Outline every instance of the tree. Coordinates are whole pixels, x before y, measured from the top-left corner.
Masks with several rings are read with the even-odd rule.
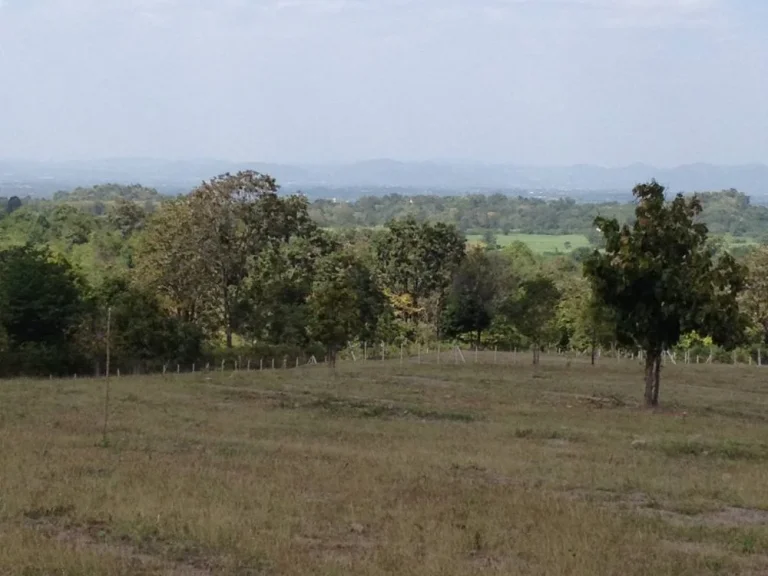
[[[745,289],[741,297],[742,307],[749,320],[751,334],[763,345],[768,344],[768,246],[760,246],[747,257],[746,262],[748,272]]]
[[[317,264],[323,257],[341,248],[330,236],[320,229],[309,235],[295,237],[275,250],[263,253],[257,258],[252,258],[249,263],[249,270],[238,312],[240,333],[252,342],[263,341],[275,344],[305,345],[309,343],[307,300],[311,292]]]
[[[498,247],[497,237],[492,230],[487,230],[483,235],[483,242],[485,245],[487,250],[496,250]]]
[[[194,242],[192,236],[193,216],[187,201],[177,200],[163,205],[162,209],[155,213],[150,220],[146,232],[140,239],[136,255],[137,278],[142,285],[156,294],[165,307],[172,310],[179,317],[189,321],[193,321],[204,327],[209,327],[204,306],[207,288],[201,281],[203,277],[203,265],[198,247]]]
[[[147,213],[141,206],[134,201],[125,199],[119,197],[109,214],[109,223],[120,232],[123,238],[127,238],[144,228],[147,218]]]
[[[309,218],[306,199],[299,195],[282,198],[277,193],[278,187],[273,177],[246,170],[233,175],[225,174],[202,184],[187,197],[161,209],[149,229],[140,257],[142,269],[148,278],[160,287],[188,312],[192,311],[210,327],[224,332],[227,347],[232,347],[234,334],[239,328],[238,321],[248,289],[247,278],[251,269],[251,263],[266,254],[276,251],[293,237],[310,235],[316,228]]]
[[[188,201],[192,218],[192,240],[198,252],[203,281],[209,288],[208,294],[211,307],[225,332],[227,348],[232,348],[232,337],[237,327],[237,317],[235,313],[243,298],[249,260],[257,257],[264,252],[278,249],[294,235],[302,235],[315,228],[308,215],[306,199],[301,196],[279,197],[277,184],[273,177],[246,170],[233,175],[226,174],[204,183],[189,196]]]
[[[97,333],[106,318],[107,309],[111,309],[111,346],[113,367],[122,365],[128,368],[141,364],[146,369],[151,361],[178,363],[193,363],[202,357],[202,334],[197,326],[183,319],[170,314],[162,308],[155,295],[130,283],[124,278],[107,278],[94,294],[93,323]],[[102,343],[97,349],[97,357],[103,357],[104,347]]]
[[[414,308],[420,308],[430,296],[435,304],[434,319],[441,312],[444,299],[455,272],[464,257],[466,243],[462,234],[453,226],[443,224],[418,223],[412,216],[401,221],[389,221],[387,234],[375,236],[374,247],[377,265],[385,287],[397,295],[410,295]]]
[[[698,221],[702,206],[696,196],[686,198],[679,193],[672,201],[666,202],[664,187],[654,181],[634,187],[633,194],[637,200],[635,224],[620,226],[616,219],[597,218],[594,225],[602,231],[606,245],[605,252],[596,251],[585,263],[584,272],[592,282],[598,298],[612,309],[617,323],[617,335],[621,343],[642,348],[645,353],[645,401],[648,406],[658,405],[662,353],[677,343],[683,333],[694,331],[709,335],[721,344],[732,344],[743,334],[743,322],[738,309],[737,298],[743,287],[745,272],[727,252],[716,260],[707,242],[707,227]]]
[[[32,372],[40,374],[59,373],[74,362],[71,345],[84,311],[81,282],[66,260],[53,257],[49,251],[25,246],[8,249],[0,254],[0,322],[10,358],[6,357],[3,368],[8,371]]]
[[[487,253],[481,247],[475,247],[470,250],[454,276],[452,287],[447,299],[446,307],[442,319],[445,334],[450,337],[455,337],[471,333],[479,346],[482,332],[489,328],[492,320],[497,288],[492,268],[492,262]]]
[[[348,253],[336,252],[324,257],[318,262],[311,293],[308,300],[310,315],[310,332],[312,337],[326,347],[329,364],[335,365],[336,355],[339,349],[355,339],[371,340],[376,331],[377,323],[386,306],[386,300],[371,273],[358,259]]]
[[[538,366],[541,346],[555,338],[557,331],[557,308],[560,297],[560,293],[552,279],[540,276],[535,278],[525,280],[521,283],[517,293],[508,298],[502,305],[501,311],[517,329],[524,336],[533,344],[533,364]]]
[[[22,207],[22,203],[21,199],[17,196],[13,196],[8,199],[6,206],[6,214],[10,214]]]

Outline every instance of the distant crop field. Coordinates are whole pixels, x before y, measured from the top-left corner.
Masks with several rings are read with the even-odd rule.
[[[497,242],[502,247],[507,246],[515,242],[522,242],[529,246],[532,251],[536,253],[557,252],[569,252],[576,249],[584,247],[589,247],[589,242],[586,236],[582,235],[557,235],[535,234],[525,234],[518,233],[505,235],[501,234],[496,236]],[[484,241],[481,235],[468,235],[467,238],[470,243],[478,243]]]

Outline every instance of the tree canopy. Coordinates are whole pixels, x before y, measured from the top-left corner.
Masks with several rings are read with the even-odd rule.
[[[744,269],[728,254],[715,258],[707,242],[708,234],[707,226],[697,220],[703,207],[697,197],[686,198],[680,194],[670,201],[666,200],[664,187],[654,181],[635,187],[634,192],[637,202],[634,225],[620,225],[615,219],[597,218],[594,223],[603,233],[606,243],[605,252],[596,251],[585,263],[585,274],[592,280],[596,293],[614,312],[618,338],[624,345],[640,347],[646,355],[645,398],[647,405],[658,405],[662,353],[677,344],[684,333],[694,331],[710,334],[720,343],[732,344],[740,333],[741,321],[737,299],[744,286]]]

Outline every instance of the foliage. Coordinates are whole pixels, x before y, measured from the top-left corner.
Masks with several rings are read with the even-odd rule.
[[[17,196],[11,196],[7,201],[5,210],[7,214],[10,214],[22,207],[22,200]]]
[[[539,352],[542,345],[550,343],[555,339],[557,331],[556,314],[560,293],[554,282],[550,278],[539,277],[522,281],[517,293],[508,298],[502,305],[501,311],[517,329],[523,335],[533,344],[533,362],[536,366],[539,362]]]
[[[352,255],[341,252],[334,252],[324,257],[318,262],[315,276],[308,302],[311,313],[310,333],[314,339],[325,345],[328,351],[329,360],[333,365],[338,350],[353,340],[371,340],[376,332],[377,323],[384,310],[386,300],[368,269]]]
[[[649,406],[658,404],[660,363],[662,352],[677,344],[682,334],[694,330],[711,336],[718,343],[733,343],[741,332],[741,320],[736,299],[744,283],[744,271],[728,253],[715,260],[707,242],[707,226],[697,221],[702,207],[697,197],[688,198],[678,195],[670,202],[665,201],[665,188],[654,181],[635,187],[634,194],[637,199],[636,218],[632,226],[620,226],[616,219],[598,218],[595,223],[606,239],[606,252],[596,252],[585,264],[585,273],[591,280],[598,296],[614,311],[617,323],[617,335],[624,344],[641,346],[646,355],[646,401]]]
[[[10,373],[21,371],[31,374],[61,373],[73,364],[71,344],[84,311],[80,281],[67,262],[53,257],[49,251],[26,246],[0,251],[0,319],[5,347],[1,364],[3,372]]]
[[[760,246],[746,258],[746,264],[748,271],[746,286],[741,298],[742,308],[749,320],[749,331],[752,339],[764,344],[768,344],[768,246]]]
[[[415,307],[426,305],[427,318],[437,318],[434,308],[441,310],[444,297],[451,284],[454,273],[464,257],[465,249],[465,240],[456,228],[440,223],[433,224],[419,223],[412,217],[401,221],[390,221],[387,226],[387,233],[374,237],[374,249],[376,266],[384,284],[395,294],[409,294]],[[435,306],[430,307],[430,298]]]
[[[455,338],[467,334],[474,335],[475,344],[479,345],[482,332],[490,327],[494,312],[494,307],[498,289],[496,281],[491,272],[492,262],[487,253],[480,246],[470,250],[454,276],[453,283],[442,318],[443,332],[446,336]]]
[[[112,183],[110,184],[101,184],[93,186],[89,188],[79,187],[71,191],[60,191],[54,194],[53,201],[60,202],[77,202],[110,201],[121,200],[134,202],[157,201],[161,201],[162,197],[156,189],[144,187],[138,184],[126,185]]]
[[[183,197],[172,199],[144,186],[101,185],[58,194],[54,200],[3,198],[0,213],[0,251],[28,250],[67,269],[80,307],[57,341],[24,342],[0,320],[0,345],[5,373],[46,370],[48,365],[82,373],[103,367],[107,309],[113,310],[112,366],[146,370],[170,363],[191,363],[210,353],[230,360],[282,350],[299,357],[301,351],[335,350],[351,341],[429,344],[444,337],[506,348],[551,345],[580,351],[617,345],[634,352],[642,343],[632,331],[650,326],[617,311],[617,303],[645,302],[646,321],[657,304],[663,312],[662,327],[678,324],[680,335],[697,328],[705,339],[718,324],[728,329],[716,335],[720,343],[734,344],[745,331],[739,311],[749,318],[746,334],[753,348],[768,344],[768,299],[762,282],[768,258],[750,239],[764,236],[768,208],[752,205],[747,197],[732,190],[680,201],[702,205],[686,213],[691,229],[663,211],[655,226],[638,220],[632,204],[579,204],[570,200],[547,201],[531,197],[511,198],[499,194],[452,197],[390,195],[349,203],[321,200],[309,204],[302,195],[282,195],[272,177],[252,172],[214,177]],[[593,224],[595,214],[604,215],[619,237],[628,229],[627,246],[612,241]],[[732,298],[743,270],[733,260],[743,253],[750,268],[746,289],[737,302]],[[56,285],[61,271],[37,265],[30,267],[30,274],[51,274]],[[724,235],[699,241],[702,222]],[[691,237],[695,263],[678,264]],[[624,295],[608,302],[599,288],[600,282]],[[595,261],[603,262],[599,283],[594,274],[582,275],[582,262],[595,273]],[[597,256],[584,246],[588,239],[606,250]],[[667,331],[660,348],[673,347],[674,331]],[[51,304],[42,299],[29,310],[45,311]],[[668,294],[682,291],[687,293],[670,304]],[[646,295],[650,284],[665,293]],[[17,284],[13,275],[1,283]],[[40,298],[32,289],[30,302]]]
[[[99,333],[103,332],[108,309],[111,317],[111,344],[114,368],[122,365],[126,370],[140,365],[146,370],[149,363],[158,358],[171,364],[181,363],[190,364],[202,357],[203,334],[193,323],[172,315],[162,308],[156,297],[151,293],[130,284],[125,278],[109,278],[94,295],[94,325]],[[101,338],[96,357],[101,357],[104,352],[104,342]]]

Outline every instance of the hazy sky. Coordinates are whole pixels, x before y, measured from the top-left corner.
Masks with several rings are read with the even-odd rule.
[[[665,165],[701,161],[721,163],[768,162],[768,0],[0,0],[0,158],[75,159],[136,156],[318,162],[388,157],[405,160],[454,159],[543,164],[595,163],[609,165],[643,162]]]

